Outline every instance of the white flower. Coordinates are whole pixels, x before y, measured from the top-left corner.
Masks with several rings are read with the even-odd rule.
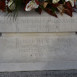
[[[74,0],[65,0],[66,2],[69,1],[70,1],[70,2],[73,8],[74,6]]]
[[[30,11],[35,8],[38,8],[39,6],[35,1],[35,0],[34,1],[30,1],[26,6],[25,11]]]
[[[61,0],[52,0],[53,5],[54,4],[59,2]]]
[[[8,7],[11,11],[15,9],[15,7],[16,7],[14,2],[12,1],[14,0],[10,0],[7,5],[8,5]]]

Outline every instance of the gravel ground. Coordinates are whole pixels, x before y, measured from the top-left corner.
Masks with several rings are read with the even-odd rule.
[[[0,73],[0,77],[77,77],[77,70],[64,70],[58,71],[59,70],[55,71],[36,71],[22,72],[2,72]]]

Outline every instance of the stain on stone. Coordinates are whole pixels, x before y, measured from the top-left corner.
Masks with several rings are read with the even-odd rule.
[[[77,32],[74,33],[77,35]]]
[[[2,34],[0,31],[0,36],[1,38]]]

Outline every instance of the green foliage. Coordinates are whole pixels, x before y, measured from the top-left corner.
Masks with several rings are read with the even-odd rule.
[[[14,14],[12,14],[14,18],[16,18],[18,14],[18,12],[21,8],[22,4],[22,0],[13,0],[16,6],[14,11],[12,13]]]
[[[17,11],[21,8],[22,4],[22,0],[16,0],[14,1],[16,6],[15,11]]]
[[[66,0],[62,0],[62,3],[66,2],[64,1]]]

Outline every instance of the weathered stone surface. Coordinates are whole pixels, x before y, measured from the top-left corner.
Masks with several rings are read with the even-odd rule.
[[[37,70],[57,70],[64,69],[62,70],[67,69],[77,69],[77,36],[73,33],[56,33],[58,34],[52,33],[20,33],[22,34],[16,33],[17,34],[9,33],[4,34],[6,33],[4,33],[0,39],[0,71],[20,71]]]
[[[20,73],[20,71],[6,72],[0,72],[0,77],[35,77],[33,76],[38,77],[77,77],[77,70],[58,70],[60,71],[56,70],[57,71],[53,70],[55,71],[51,70],[50,71],[48,70],[49,71],[44,70],[46,71],[42,70],[40,71],[26,71],[28,72],[21,71]]]
[[[22,13],[20,12],[16,21],[12,21],[14,20],[10,17],[0,14],[0,32],[68,32],[77,31],[77,14],[75,13],[73,13],[73,17],[72,18],[64,14],[63,16],[57,15],[60,17],[56,18],[54,17],[49,15],[44,12],[43,11],[42,15],[40,15],[35,12],[24,12]]]

